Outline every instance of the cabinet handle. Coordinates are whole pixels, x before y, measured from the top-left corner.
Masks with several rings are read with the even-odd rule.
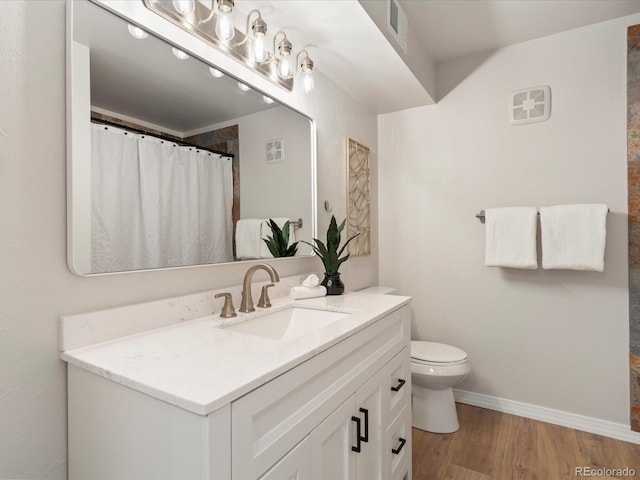
[[[364,418],[364,436],[360,437],[360,439],[364,442],[368,442],[369,440],[369,426],[368,413],[368,409],[362,408],[358,410],[365,415]]]
[[[357,444],[356,446],[352,446],[352,451],[359,453],[361,452],[361,420],[359,417],[353,416],[350,419],[356,423],[356,438]]]
[[[395,449],[392,449],[392,453],[397,455],[398,454],[399,454],[405,445],[406,443],[406,439],[399,437],[400,442],[399,446]]]
[[[395,387],[391,387],[391,390],[395,392],[397,392],[403,387],[406,382],[404,379],[399,379],[398,383]]]

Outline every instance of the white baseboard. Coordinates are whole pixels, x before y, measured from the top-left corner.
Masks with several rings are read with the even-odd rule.
[[[477,393],[454,389],[454,397],[457,402],[515,415],[600,435],[637,444],[640,444],[640,433],[631,431],[628,425],[620,424],[543,407]]]

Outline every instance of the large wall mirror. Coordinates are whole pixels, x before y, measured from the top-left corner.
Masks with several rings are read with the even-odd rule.
[[[68,88],[68,178],[69,266],[74,273],[85,275],[230,262],[273,257],[261,239],[273,233],[265,220],[274,219],[281,227],[289,219],[291,239],[310,241],[315,234],[315,126],[309,118],[278,102],[184,50],[138,28],[100,6],[88,1],[73,1],[69,3],[67,74]],[[297,256],[310,254],[309,246],[299,243]]]

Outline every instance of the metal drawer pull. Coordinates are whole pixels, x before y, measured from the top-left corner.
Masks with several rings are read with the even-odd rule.
[[[392,449],[392,453],[397,455],[398,454],[399,454],[405,445],[406,443],[406,439],[399,437],[400,442],[399,446],[395,449]]]
[[[357,444],[356,446],[352,446],[352,451],[359,453],[361,452],[361,420],[359,417],[353,416],[350,419],[356,423],[356,436]]]
[[[399,379],[398,383],[395,387],[391,387],[391,390],[395,392],[397,392],[403,387],[406,382],[404,379]]]
[[[364,442],[368,442],[369,440],[369,427],[368,414],[368,410],[364,408],[360,408],[359,411],[365,415],[364,422],[364,436],[360,437],[360,439]]]

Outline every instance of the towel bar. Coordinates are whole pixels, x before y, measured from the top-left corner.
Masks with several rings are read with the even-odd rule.
[[[480,221],[483,225],[485,222],[485,210],[481,210],[478,214],[475,215]],[[608,212],[611,212],[610,208],[609,210],[608,208]],[[540,214],[538,211],[537,215],[539,216]]]
[[[297,228],[302,228],[303,226],[303,222],[302,218],[300,218],[296,221],[292,220],[289,222],[292,227]],[[484,212],[483,210],[482,212]]]

